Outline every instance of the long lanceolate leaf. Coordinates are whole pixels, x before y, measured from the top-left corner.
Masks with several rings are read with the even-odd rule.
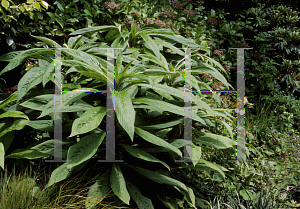
[[[102,107],[98,106],[100,107],[95,107],[88,110],[75,120],[72,127],[72,131],[70,137],[80,134],[83,134],[93,130],[99,126],[102,120],[106,113],[106,108],[104,107]]]
[[[62,63],[62,65],[67,66],[75,66],[76,71],[88,77],[91,77],[95,79],[103,82],[107,82],[107,76],[98,66],[98,68],[92,65],[88,64],[87,63],[75,60],[63,60]],[[108,81],[112,83],[112,85],[114,84],[113,81],[109,80]]]
[[[142,106],[142,108],[150,108],[154,109],[158,111],[166,111],[174,113],[180,115],[185,116],[184,109],[185,108],[181,107],[165,102],[164,101],[147,98],[137,98],[139,99],[134,99],[133,102],[139,102],[144,103],[149,105],[151,106]],[[197,121],[205,125],[206,125],[205,121],[198,116],[194,113],[192,113],[192,119]]]
[[[93,155],[97,152],[98,148],[101,144],[105,136],[105,132],[100,134],[91,134],[84,137],[77,143],[69,148],[67,158],[67,169],[70,169],[88,160],[93,157]]]
[[[182,157],[182,155],[181,151],[177,148],[159,137],[156,136],[152,134],[137,127],[135,127],[135,132],[141,137],[148,142],[164,148],[175,153],[181,157]]]
[[[128,134],[130,137],[133,142],[134,131],[135,111],[133,107],[132,102],[130,97],[126,91],[119,91],[121,92],[116,91],[115,94],[115,107],[116,115],[120,124]]]
[[[115,28],[119,29],[118,28],[117,26],[98,26],[96,27],[91,27],[77,30],[71,33],[70,35],[76,35],[83,34],[91,32],[100,31],[105,31]]]
[[[35,48],[34,49],[30,49],[22,52],[20,53],[12,59],[10,61],[8,65],[0,72],[0,76],[4,73],[9,71],[15,68],[21,64],[23,60],[27,57],[32,57],[43,54],[49,54],[53,55],[54,54],[54,50],[53,49],[37,48],[39,49]]]
[[[153,90],[157,90],[165,93],[170,94],[179,98],[183,100],[184,100],[185,92],[179,89],[178,89],[164,85],[160,84],[138,84],[136,85],[140,86],[153,89]],[[206,110],[208,114],[215,115],[214,111],[210,108],[208,104],[203,101],[198,97],[191,94],[192,100],[194,102],[198,105]]]
[[[17,101],[21,101],[19,100],[33,87],[37,85],[42,82],[45,69],[46,68],[37,67],[33,67],[23,76],[19,82],[18,87],[18,97]]]
[[[63,109],[63,107],[72,103],[83,97],[89,95],[83,91],[96,91],[96,89],[82,88],[84,89],[79,89],[83,92],[69,92],[65,94],[62,94],[62,105],[59,104],[56,108],[59,109]],[[47,104],[42,106],[43,107],[41,115],[37,118],[40,118],[46,115],[48,115],[52,112],[54,112],[54,97],[53,94],[51,100],[48,100],[48,102]],[[49,96],[47,97],[49,98]],[[43,102],[45,102],[44,100]],[[28,105],[30,105],[29,103]],[[40,108],[39,106],[38,108]]]
[[[130,197],[126,187],[126,183],[124,177],[120,168],[118,164],[114,163],[113,164],[110,177],[110,179],[111,187],[114,193],[115,194],[116,194],[119,199],[120,199],[125,203],[129,205]]]
[[[47,45],[57,47],[61,47],[61,45],[60,45],[56,42],[52,40],[45,37],[36,36],[30,35],[37,39],[42,41],[46,43]]]
[[[88,209],[92,208],[104,199],[108,194],[110,190],[110,182],[109,180],[110,176],[110,172],[106,171],[106,172],[97,178],[95,183],[89,188],[89,191],[87,197],[87,202],[86,200],[85,205]]]
[[[151,180],[160,184],[164,184],[174,186],[176,186],[183,190],[188,191],[187,187],[183,183],[179,181],[159,173],[148,170],[137,166],[133,166],[129,165],[131,167],[139,173],[145,177]]]
[[[137,203],[139,209],[154,209],[154,207],[150,199],[142,195],[139,188],[136,186],[132,184],[128,181],[126,181],[128,191],[133,200]]]
[[[157,162],[162,164],[163,165],[170,171],[170,167],[164,162],[156,158],[149,154],[144,151],[134,148],[131,146],[126,145],[122,145],[126,150],[128,152],[135,157],[138,158],[151,162]]]

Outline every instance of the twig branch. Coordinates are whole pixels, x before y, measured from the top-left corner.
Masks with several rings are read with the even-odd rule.
[[[283,193],[282,194],[282,195],[300,186],[300,184],[298,184],[298,185],[288,190]]]

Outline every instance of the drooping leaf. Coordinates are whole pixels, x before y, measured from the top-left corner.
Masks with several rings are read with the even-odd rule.
[[[182,155],[181,151],[169,143],[162,139],[152,134],[137,127],[135,127],[135,132],[145,140],[148,141],[148,142],[156,145],[167,149],[175,153],[181,157],[182,157]]]
[[[17,93],[14,93],[12,94],[4,100],[0,102],[0,109],[1,109],[7,105],[8,104],[17,100]]]
[[[116,115],[120,124],[128,134],[130,137],[133,142],[134,131],[135,111],[133,107],[132,102],[130,97],[126,91],[116,91],[115,94],[115,107]]]
[[[8,158],[25,159],[36,159],[48,156],[47,154],[42,153],[35,150],[25,149],[17,149],[15,150],[11,153],[8,155],[4,157]]]
[[[5,151],[4,146],[2,142],[0,142],[0,166],[4,171],[4,168],[5,170],[4,165]]]
[[[81,138],[79,142],[69,148],[67,158],[68,162],[67,163],[67,168],[70,169],[88,160],[93,157],[93,155],[97,152],[98,148],[101,144],[106,134],[107,133],[104,133],[100,134],[91,134]]]
[[[193,138],[193,141],[196,142],[204,144],[208,146],[214,147],[218,149],[225,149],[230,148],[234,145],[236,145],[236,142],[233,140],[227,137],[219,135],[208,133],[204,133],[204,135],[196,138]]]
[[[18,84],[18,97],[17,101],[18,101],[33,87],[42,82],[43,76],[45,69],[46,68],[34,67],[33,67],[22,77]]]
[[[116,26],[98,26],[96,27],[91,27],[77,30],[71,33],[70,35],[75,35],[84,34],[90,32],[101,31],[105,31],[115,28],[119,28]]]
[[[1,137],[7,133],[14,130],[20,130],[24,128],[24,126],[28,125],[29,121],[30,120],[23,120],[22,119],[14,121],[12,125],[9,127],[5,129],[0,133],[0,137]]]
[[[88,110],[79,117],[80,118],[75,119],[75,120],[72,127],[72,131],[70,137],[72,137],[79,134],[83,134],[93,130],[99,126],[101,122],[107,111],[105,107],[97,106],[99,107],[95,107]]]
[[[164,162],[158,159],[144,151],[134,148],[131,146],[122,144],[122,145],[126,150],[129,153],[135,157],[144,160],[151,162],[155,162],[160,163],[163,165],[170,171],[170,167]]]
[[[6,112],[0,115],[0,120],[1,118],[12,117],[24,118],[28,120],[29,120],[28,116],[22,112],[18,111],[10,111]]]
[[[184,107],[180,107],[176,105],[170,104],[170,103],[159,100],[152,99],[148,98],[136,98],[138,99],[134,99],[133,102],[139,102],[144,103],[150,105],[148,106],[135,106],[135,108],[139,107],[140,108],[155,109],[153,110],[160,111],[165,111],[184,116],[186,116],[186,114],[184,111]],[[205,121],[199,117],[199,116],[194,113],[191,113],[192,117],[192,119],[197,121],[205,125],[206,125]]]
[[[117,197],[125,203],[129,205],[130,197],[126,187],[126,183],[124,177],[120,168],[118,164],[114,163],[113,164],[110,177],[110,179],[111,187],[115,195],[116,193]]]
[[[140,189],[136,186],[128,181],[126,181],[127,188],[129,192],[129,193],[132,198],[137,204],[140,209],[154,209],[154,207],[150,199],[142,195]]]
[[[83,168],[88,162],[89,161],[86,161],[81,164],[75,167],[70,168],[72,169],[67,169],[67,163],[65,163],[60,166],[54,170],[51,174],[51,175],[50,179],[45,188],[47,188],[51,186],[56,183],[66,179],[72,175],[73,173],[77,172]]]
[[[108,195],[110,188],[110,179],[109,181],[110,176],[110,172],[107,171],[104,173],[96,179],[96,181],[89,189],[89,191],[87,195],[87,201],[85,202],[85,206],[89,209],[94,207],[94,206],[100,202]]]
[[[70,146],[75,144],[76,143],[72,141],[68,141],[52,140],[48,140],[44,142],[42,142],[42,143],[30,148],[30,149],[38,151],[41,153],[47,154],[49,156],[53,156],[55,155],[55,151],[57,152],[61,152],[62,154],[63,159],[66,159],[67,157],[67,153],[68,149]],[[60,145],[62,148],[62,150],[55,148],[55,143],[60,144]]]
[[[146,169],[136,166],[128,165],[131,167],[143,176],[151,180],[160,184],[164,184],[173,186],[177,186],[181,189],[188,191],[187,187],[183,183],[179,181],[164,175]]]

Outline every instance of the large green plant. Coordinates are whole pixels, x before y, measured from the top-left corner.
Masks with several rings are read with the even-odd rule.
[[[131,197],[140,208],[154,208],[155,199],[165,196],[163,204],[176,205],[171,199],[167,199],[165,192],[174,189],[186,199],[188,203],[202,207],[204,203],[200,195],[193,186],[181,183],[170,171],[172,167],[177,167],[175,160],[181,158],[184,145],[183,133],[184,95],[183,87],[185,72],[182,68],[186,54],[182,50],[175,48],[176,43],[186,46],[199,46],[194,42],[160,28],[148,26],[144,31],[139,31],[140,40],[146,48],[142,51],[138,48],[128,48],[117,50],[115,73],[116,150],[115,158],[124,160],[124,163],[104,163],[103,174],[89,190],[87,208],[97,204],[92,202],[92,198],[98,196],[105,198],[112,188],[112,192],[125,204],[130,204]],[[39,58],[39,65],[30,69],[20,81],[18,91],[1,103],[3,107],[3,115],[26,118],[14,121],[12,126],[8,120],[1,121],[4,125],[0,132],[1,136],[28,126],[38,130],[48,131],[51,136],[21,149],[17,149],[5,156],[5,158],[19,158],[35,159],[43,157],[48,158],[54,155],[53,125],[54,115],[54,106],[53,89],[44,88],[49,81],[53,82],[54,49],[37,48],[3,55],[1,59],[13,56],[6,68],[1,73],[6,72],[16,67],[26,57]],[[94,159],[105,159],[105,117],[106,112],[105,95],[84,93],[69,92],[62,94],[63,129],[62,156],[68,161],[54,170],[48,183],[48,187],[66,179],[78,171],[84,169],[88,162]],[[115,83],[108,77],[107,68],[113,69],[113,65],[107,61],[108,57],[106,53],[102,52],[100,47],[112,47],[106,44],[94,42],[79,34],[107,30],[111,33],[120,32],[120,40],[130,42],[131,37],[138,34],[120,30],[115,26],[100,26],[87,28],[73,32],[78,36],[69,38],[68,43],[61,48],[62,58],[62,75],[63,89],[87,91],[98,91],[106,88],[106,82]],[[182,168],[190,168],[200,170],[217,171],[224,179],[227,169],[219,165],[205,160],[201,158],[201,146],[205,145],[220,149],[230,148],[236,143],[233,139],[232,130],[235,120],[223,109],[219,110],[210,107],[209,102],[200,94],[192,94],[193,102],[192,120],[200,123],[203,129],[207,129],[213,125],[212,121],[222,123],[228,131],[227,137],[195,130],[197,134],[191,143],[192,149],[193,165],[184,162]],[[193,89],[210,89],[196,74],[211,74],[228,88],[231,88],[219,70],[225,71],[220,64],[202,54],[197,50],[192,50],[193,75],[192,80]],[[62,47],[57,43],[45,37],[35,37],[50,45],[56,47]],[[4,161],[4,154],[9,145],[3,137],[2,154],[0,160]],[[71,84],[65,78],[67,74],[72,74]],[[225,121],[218,120],[216,116],[223,117]],[[167,53],[163,47],[167,47],[171,52]],[[169,62],[172,54],[176,58]],[[151,36],[161,37],[152,40]],[[149,164],[143,164],[146,160]]]

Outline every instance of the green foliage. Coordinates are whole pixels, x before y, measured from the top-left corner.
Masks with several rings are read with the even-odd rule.
[[[182,87],[176,86],[176,77],[185,77],[182,67],[185,54],[181,49],[174,50],[180,55],[175,59],[166,59],[168,53],[161,46],[170,39],[175,42],[168,42],[167,47],[172,53],[176,42],[186,46],[198,46],[195,42],[173,33],[169,30],[154,26],[140,27],[138,32],[140,39],[130,39],[136,37],[135,24],[132,23],[130,33],[127,40],[131,45],[137,43],[145,45],[146,49],[139,50],[140,45],[134,45],[138,52],[131,55],[132,49],[125,48],[117,53],[115,73],[116,99],[115,107],[117,124],[116,129],[117,136],[116,153],[116,159],[124,159],[125,165],[114,163],[111,169],[110,179],[112,191],[123,202],[129,205],[130,197],[139,188],[143,194],[147,188],[126,173],[127,168],[135,170],[144,177],[159,184],[165,184],[177,189],[185,197],[186,201],[194,205],[196,202],[193,190],[183,183],[164,173],[159,174],[153,171],[151,164],[138,168],[136,162],[145,160],[160,164],[168,168],[174,165],[174,161],[178,156],[182,157],[183,144],[177,147],[175,141],[181,138],[182,126],[182,118],[179,123],[174,124],[173,116],[179,115],[184,116],[183,105],[184,94]],[[62,113],[69,113],[63,124],[64,132],[71,134],[63,142],[63,157],[67,152],[67,161],[54,170],[48,183],[48,187],[64,180],[82,169],[92,159],[101,159],[103,147],[104,136],[101,130],[105,122],[105,105],[101,106],[89,101],[87,93],[69,92],[62,94]],[[100,43],[92,42],[86,43],[87,37],[80,35],[80,36],[69,38],[67,48],[61,48],[62,56],[62,75],[72,74],[75,79],[72,83],[68,83],[67,79],[62,79],[63,84],[77,84],[79,86],[74,90],[93,90],[102,89],[106,81],[113,83],[105,66],[112,67],[107,60],[111,55],[101,52],[98,47]],[[35,57],[39,59],[39,67],[34,67],[27,71],[19,83],[17,102],[21,105],[20,109],[28,114],[27,120],[19,120],[21,127],[11,126],[0,133],[2,136],[12,130],[24,128],[25,124],[30,124],[28,119],[35,117],[29,109],[41,112],[38,119],[53,120],[53,99],[39,88],[36,96],[28,98],[34,85],[46,85],[52,78],[48,73],[49,66],[53,62],[53,58],[44,56],[48,54],[53,55],[50,49],[36,48],[27,50],[14,57],[1,72],[6,72],[13,69],[26,57]],[[207,161],[201,159],[201,144],[219,149],[227,149],[234,145],[233,138],[203,132],[203,136],[194,139],[192,144],[193,164],[195,168],[210,168],[219,172],[225,179],[224,169]],[[217,79],[223,82],[226,87],[230,86],[219,70],[224,70],[220,64],[192,49],[193,56],[192,63],[200,67],[195,69],[195,72],[212,74]],[[212,108],[203,100],[201,95],[192,95],[195,104],[192,119],[201,123],[204,128],[208,128],[220,113]],[[47,140],[34,146],[30,145],[26,148],[15,150],[4,157],[34,159],[53,156],[50,142]],[[75,35],[108,30],[108,34],[115,30],[114,26],[84,28],[74,32]],[[233,120],[223,110],[222,115],[227,121],[223,123],[231,134],[232,129],[227,123],[234,124]],[[162,129],[159,127],[143,130],[143,126],[151,126],[156,125],[157,121],[170,123]],[[194,73],[192,80],[198,90],[202,90],[204,85]],[[152,205],[143,195],[133,195],[134,201],[141,206],[145,203],[139,199],[142,198]],[[58,43],[44,37],[35,37],[51,45],[58,45]],[[77,107],[76,102],[85,102],[87,109]],[[16,116],[17,111],[7,111],[4,115],[11,115]],[[194,58],[201,55],[208,62],[206,63]],[[132,183],[131,191],[127,191],[127,181]],[[154,110],[161,112],[155,116],[148,110]],[[89,80],[94,78],[87,86],[83,80]],[[46,122],[44,127],[34,127],[40,129],[49,128]],[[162,153],[166,153],[170,158],[162,158]],[[101,101],[106,98],[99,95]],[[131,159],[126,153],[131,154]],[[164,133],[165,128],[169,129]]]

